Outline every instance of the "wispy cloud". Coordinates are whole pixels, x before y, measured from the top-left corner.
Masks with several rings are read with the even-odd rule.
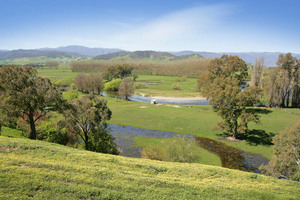
[[[205,39],[215,27],[222,23],[225,18],[229,17],[232,11],[232,7],[221,4],[223,5],[218,5],[199,7],[195,7],[170,13],[164,16],[159,17],[145,24],[136,26],[126,25],[127,29],[120,33],[115,34],[108,38],[105,45],[108,46],[116,46],[130,50],[137,49],[145,49],[164,50],[167,44],[168,48],[173,48],[172,43],[176,43],[177,47],[187,42],[189,47],[193,37],[198,41],[205,40]],[[124,22],[121,26],[125,27]]]

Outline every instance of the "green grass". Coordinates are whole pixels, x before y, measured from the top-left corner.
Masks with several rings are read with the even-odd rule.
[[[18,138],[27,138],[23,135],[22,131],[21,131],[7,127],[2,127],[2,131],[0,135],[3,136]]]
[[[0,199],[123,199],[300,199],[300,183],[296,182],[278,179],[257,174],[198,164],[187,164],[155,161],[142,159],[129,158],[85,151],[40,141],[0,136]]]
[[[114,99],[106,98],[108,101],[108,105],[113,114],[110,123],[122,125],[127,125],[149,129],[191,134],[197,136],[205,137],[216,140],[222,136],[216,135],[221,132],[212,130],[221,119],[212,109],[210,106],[181,106],[177,108],[164,104],[160,105],[151,105],[150,103],[128,102]],[[300,109],[271,109],[272,112],[268,114],[262,114],[261,120],[262,124],[258,125],[253,123],[248,124],[250,129],[262,129],[269,133],[270,132],[278,133],[283,130],[288,126],[292,126],[300,120]],[[270,159],[272,155],[272,146],[258,145],[252,145],[247,143],[247,141],[234,142],[226,141],[221,141],[229,145],[241,149],[248,152],[260,154]]]
[[[153,96],[177,97],[191,97],[200,96],[200,94],[197,90],[196,85],[197,87],[197,79],[195,78],[185,78],[185,81],[181,82],[177,82],[176,80],[181,78],[182,80],[182,77],[167,76],[149,75],[138,75],[139,77],[136,81],[142,82],[155,83],[159,83],[156,85],[148,85],[146,89],[137,89],[136,92],[144,94],[148,96],[150,95]],[[175,90],[173,89],[174,85],[178,85],[180,88],[180,90]]]
[[[48,61],[56,61],[60,63],[60,66],[65,66],[69,65],[70,62],[75,60],[79,58],[73,57],[68,57],[54,58],[43,56],[39,56],[41,57],[30,57],[18,58],[12,59],[0,60],[0,64],[4,65],[8,65],[12,64],[17,65],[24,65],[34,63],[44,63]]]
[[[135,146],[143,148],[152,146],[161,147],[161,148],[166,147],[167,141],[168,143],[169,138],[159,138],[141,137],[135,137],[133,138],[134,144]],[[199,147],[200,157],[196,162],[197,163],[208,165],[218,166],[222,166],[222,164],[220,158],[216,155],[204,149]]]
[[[66,68],[59,68],[55,69],[47,68],[39,68],[38,70],[37,68],[38,74],[38,75],[42,77],[46,77],[53,81],[65,78],[70,78],[74,79],[78,73],[79,72],[72,72],[70,69]]]

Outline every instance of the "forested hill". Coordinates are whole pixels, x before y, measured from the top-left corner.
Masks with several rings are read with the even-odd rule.
[[[10,59],[23,58],[39,57],[43,56],[51,58],[73,57],[83,57],[83,55],[76,53],[63,52],[46,50],[25,50],[19,49],[21,50],[4,51],[0,51],[0,60]]]
[[[137,60],[143,60],[147,59],[152,60],[169,60],[175,58],[176,58],[176,56],[170,53],[166,52],[147,51],[137,51],[131,52],[122,51],[118,52],[101,55],[94,57],[94,59],[99,60],[111,60],[109,59],[124,60],[128,59]]]

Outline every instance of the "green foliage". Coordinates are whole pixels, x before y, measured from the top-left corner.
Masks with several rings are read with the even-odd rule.
[[[59,66],[59,63],[55,61],[48,61],[45,63],[45,67],[56,68]]]
[[[180,90],[181,88],[179,84],[175,84],[177,85],[173,85],[173,90]]]
[[[140,83],[136,82],[134,84],[134,88],[137,89],[146,89],[147,88],[145,84],[144,83]]]
[[[32,139],[36,139],[36,130],[35,126],[37,121],[42,118],[48,113],[50,109],[55,110],[62,111],[64,107],[65,102],[62,98],[61,94],[53,85],[50,80],[45,78],[37,77],[37,71],[30,67],[5,66],[0,69],[0,88],[2,88],[3,92],[0,96],[1,103],[0,108],[5,115],[9,118],[13,118],[18,117],[22,118],[30,127],[30,133],[29,137]]]
[[[103,79],[109,81],[113,81],[111,80],[116,79],[120,78],[123,79],[125,77],[131,76],[132,74],[133,67],[127,64],[118,64],[118,65],[107,67],[103,73]]]
[[[249,87],[242,91],[241,88],[244,84],[244,80],[248,75],[247,71],[248,69],[246,64],[243,60],[236,56],[231,56],[223,55],[220,59],[216,59],[211,62],[208,73],[201,75],[198,80],[199,88],[204,96],[210,99],[210,103],[223,119],[223,121],[219,123],[218,127],[222,129],[225,133],[232,134],[234,139],[241,133],[245,133],[248,128],[248,124],[250,121],[259,122],[259,116],[253,112],[249,112],[247,109],[248,106],[253,106],[258,100],[260,89],[256,87]],[[240,123],[237,121],[241,119]]]
[[[265,174],[275,176],[283,175],[291,179],[299,179],[300,167],[300,122],[296,124],[291,128],[288,128],[284,131],[277,135],[273,138],[274,148],[273,146],[274,154],[271,160],[267,166],[262,167],[262,170]]]
[[[150,159],[167,161],[176,162],[186,162],[190,163],[195,162],[200,158],[200,153],[199,148],[195,142],[195,140],[191,138],[189,138],[185,136],[176,136],[168,141],[166,145],[163,147],[156,146],[156,145],[143,148],[142,154],[144,158],[148,158]]]
[[[65,92],[64,91],[62,95],[64,97],[62,98],[68,99],[66,100],[70,101],[79,97],[79,91],[77,90],[69,90]]]
[[[105,83],[104,88],[104,90],[109,91],[118,91],[119,87],[122,82],[122,79],[116,79],[114,80],[113,80],[109,82]]]
[[[66,78],[60,79],[54,82],[56,86],[61,87],[66,87],[70,86],[73,82],[73,79],[68,77],[69,78]]]
[[[106,123],[110,119],[112,114],[110,110],[106,104],[106,100],[95,98],[95,96],[84,96],[81,98],[72,100],[71,104],[71,108],[65,111],[66,123],[69,132],[79,137],[83,140],[86,150],[97,151],[106,153],[110,153],[117,154],[116,146],[113,142],[113,137],[108,134]]]

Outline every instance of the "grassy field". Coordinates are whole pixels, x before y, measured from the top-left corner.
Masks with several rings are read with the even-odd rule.
[[[155,85],[148,85],[146,89],[137,89],[136,92],[139,93],[147,95],[156,96],[177,97],[193,97],[200,96],[199,92],[197,92],[197,79],[195,78],[176,77],[170,76],[166,76],[146,75],[137,75],[140,77],[136,80],[140,82],[154,83],[158,83]],[[180,88],[179,90],[173,90],[174,86],[176,86]]]
[[[73,78],[73,80],[78,73],[79,72],[72,72],[70,69],[66,68],[59,68],[55,69],[45,68],[39,68],[38,70],[37,68],[38,75],[42,77],[46,77],[53,81],[65,78]]]
[[[40,141],[0,136],[0,199],[123,199],[273,199],[300,199],[300,183],[296,182],[278,179],[261,175],[211,166],[196,164],[188,164],[154,161],[150,160],[129,158],[85,151]]]
[[[108,101],[108,105],[113,114],[110,123],[122,125],[128,125],[142,128],[175,132],[192,134],[192,135],[205,137],[213,139],[217,139],[222,137],[218,135],[220,132],[212,130],[221,119],[212,109],[210,106],[187,106],[173,107],[173,105],[161,104],[163,105],[151,105],[150,103],[128,102],[114,99],[106,98]],[[277,133],[284,130],[288,126],[292,126],[300,120],[300,109],[269,109],[269,114],[261,114],[261,120],[262,124],[258,125],[253,123],[248,124],[250,129],[257,129],[266,131],[266,134]],[[221,141],[229,145],[241,149],[248,152],[257,153],[271,159],[272,151],[272,147],[268,145],[257,143],[249,139],[237,142],[225,141]],[[257,140],[266,140],[268,135],[257,135]]]

